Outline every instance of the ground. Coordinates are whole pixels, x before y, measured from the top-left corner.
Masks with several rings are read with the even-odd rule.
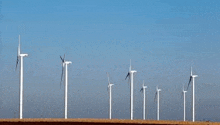
[[[192,122],[186,121],[188,122],[178,121],[165,121],[147,120],[137,120],[119,119],[111,119],[113,120],[105,119],[62,119],[50,118],[47,118],[43,119],[5,119],[0,119],[0,124],[9,125],[24,125],[24,124],[28,125],[32,124],[33,125],[37,124],[38,125],[59,125],[63,124],[68,125],[97,125],[101,124],[105,125],[118,124],[126,125],[124,124],[135,125],[139,124],[154,125],[220,125],[220,123],[216,122]]]

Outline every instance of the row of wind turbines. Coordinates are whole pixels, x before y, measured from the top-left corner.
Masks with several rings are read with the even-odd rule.
[[[24,118],[23,117],[23,58],[28,56],[28,54],[21,54],[20,39],[20,34],[19,37],[19,42],[17,54],[16,69],[17,69],[20,60],[20,104],[19,102],[20,108],[19,106],[20,112],[20,119]],[[67,95],[68,89],[68,65],[72,63],[71,61],[66,61],[65,58],[65,53],[63,57],[60,56],[60,58],[62,62],[62,70],[60,87],[63,79],[63,76],[65,76],[64,80],[65,84],[65,111],[64,116],[66,120],[67,118],[68,99],[68,93]],[[131,69],[131,59],[130,61],[130,65],[128,73],[126,76],[125,81],[128,77],[130,84],[130,119],[133,120],[133,85],[134,73],[138,72],[137,71]],[[193,106],[192,113],[192,120],[194,123],[195,119],[195,77],[198,77],[198,75],[193,75],[192,72],[192,66],[191,69],[191,73],[187,89],[187,91],[190,84],[192,80],[193,81],[192,86],[192,96],[193,94],[192,103],[192,108]],[[107,74],[108,80],[109,98],[109,119],[112,119],[112,112],[111,114],[112,106],[112,86],[115,84],[110,83],[109,76],[108,72]],[[144,80],[143,83],[142,87],[140,91],[143,92],[143,119],[144,121],[146,117],[145,114],[145,109],[146,103],[145,92],[147,88],[148,87],[144,85]],[[159,97],[159,92],[162,90],[157,87],[156,86],[155,100],[157,95],[157,120],[159,120]],[[188,92],[184,90],[184,87],[182,93],[184,96],[184,122],[185,120],[185,93]],[[65,69],[65,74],[64,72]]]
[[[136,70],[131,70],[131,61],[130,59],[130,64],[129,71],[125,79],[129,78],[130,86],[130,119],[133,120],[133,85],[134,73],[138,72]],[[191,69],[191,73],[187,88],[188,91],[189,86],[191,82],[192,81],[193,81],[192,90],[192,96],[193,94],[192,103],[192,120],[194,123],[195,119],[195,86],[195,77],[198,77],[198,75],[193,75],[192,72],[192,66]],[[143,120],[147,119],[146,118],[145,108],[146,104],[145,91],[147,88],[148,87],[144,85],[144,80],[143,83],[142,87],[140,91],[143,92]],[[115,84],[110,83],[109,79],[109,75],[107,72],[108,77],[109,99],[109,119],[111,119],[111,108],[112,110],[111,104],[112,106],[111,101],[112,97],[111,92],[111,86]],[[157,97],[157,120],[159,120],[159,109],[160,105],[159,100],[160,102],[159,94],[161,90],[161,89],[158,88],[158,86],[156,86],[156,91],[154,101]],[[185,103],[185,95],[187,91],[185,91],[183,85],[183,89],[182,93],[184,97],[184,116],[183,120],[185,121]]]
[[[130,59],[130,64],[129,71],[125,79],[129,78],[130,86],[130,119],[133,120],[133,85],[134,73],[138,72],[136,70],[131,70],[131,61]],[[192,96],[193,94],[192,103],[192,120],[194,123],[195,119],[195,77],[198,77],[198,75],[193,75],[192,72],[192,66],[191,69],[191,73],[187,88],[188,91],[189,86],[191,82],[192,81],[193,81],[192,90]],[[109,78],[109,74],[107,73],[108,78],[109,98],[109,119],[111,119],[112,100],[111,89],[112,89],[111,86],[115,84],[110,83]],[[147,119],[146,118],[145,108],[146,104],[145,91],[147,88],[148,87],[144,85],[144,80],[143,83],[142,87],[140,91],[143,92],[143,120]],[[159,109],[160,105],[159,100],[160,102],[159,94],[161,90],[161,89],[157,88],[159,87],[157,85],[154,101],[157,97],[157,120],[159,120]],[[185,103],[185,95],[187,91],[185,91],[183,85],[183,89],[182,93],[184,97],[184,116],[183,120],[185,121]]]

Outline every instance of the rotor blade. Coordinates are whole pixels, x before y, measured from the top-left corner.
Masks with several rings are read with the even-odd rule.
[[[157,91],[155,94],[154,102],[155,102],[157,94]]]
[[[192,76],[190,76],[189,83],[191,82],[192,78]]]
[[[143,92],[143,88],[141,88],[140,92]]]
[[[63,59],[64,61],[65,59],[65,53]]]
[[[64,70],[64,67],[62,65],[62,72],[61,77],[60,88],[61,88],[62,79]]]
[[[184,90],[184,83],[183,85],[183,92]]]
[[[19,62],[19,57],[17,55],[16,67],[15,71],[17,68],[17,66]]]
[[[125,79],[125,81],[130,74],[129,71]]]
[[[18,48],[18,52],[17,53],[19,57],[20,54],[20,34],[19,36],[19,43]]]
[[[191,82],[192,76],[190,76],[189,82],[187,88],[188,91],[188,88]]]
[[[63,63],[64,61],[64,60],[60,55],[60,57],[62,61]]]
[[[128,84],[130,84],[131,83],[130,74],[128,77]]]
[[[107,71],[108,82],[110,85],[109,76],[108,72]]]
[[[16,67],[15,71],[17,68],[17,66],[19,62],[20,50],[20,34],[19,37],[19,43],[17,51],[17,56]]]
[[[192,75],[192,65],[191,67],[191,77]]]
[[[129,69],[131,72],[131,58],[130,61],[130,65]]]

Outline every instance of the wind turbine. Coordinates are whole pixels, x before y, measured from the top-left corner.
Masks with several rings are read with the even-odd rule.
[[[130,59],[130,64],[129,71],[125,79],[126,80],[128,76],[130,80],[130,95],[131,93],[130,98],[130,109],[131,117],[130,115],[132,121],[133,119],[133,74],[138,71],[132,70],[131,69],[131,61]]]
[[[111,95],[112,97],[111,92],[111,87],[115,84],[110,83],[109,76],[108,72],[107,74],[108,78],[108,82],[109,96],[109,119],[111,119],[111,114],[112,102],[111,103],[112,98]]]
[[[157,85],[156,90],[154,101],[155,100],[157,95],[157,120],[159,120],[159,93],[161,90],[160,88],[159,90]]]
[[[21,54],[20,49],[20,34],[19,37],[19,42],[17,54],[16,68],[17,70],[17,66],[19,62],[19,58],[20,60],[20,119],[24,118],[23,117],[23,57],[25,57],[29,55],[27,54]]]
[[[188,92],[184,90],[184,85],[183,88],[182,94],[184,98],[184,122],[185,120],[185,93]]]
[[[187,91],[190,84],[192,80],[193,81],[192,90],[192,94],[193,96],[192,101],[193,105],[191,106],[193,106],[192,115],[192,119],[194,123],[195,119],[195,81],[194,81],[196,76],[197,77],[199,76],[197,75],[193,75],[192,72],[192,66],[191,69],[191,73],[188,85],[187,89]]]
[[[143,83],[142,87],[140,91],[143,92],[144,97],[143,98],[143,120],[145,120],[145,90],[147,87],[148,86],[144,86],[144,80]]]
[[[68,94],[67,96],[68,86],[68,69],[67,68],[68,64],[71,64],[73,62],[69,61],[65,61],[65,53],[63,58],[60,56],[62,63],[62,68],[61,81],[62,83],[63,72],[65,67],[65,119],[67,119],[67,98]]]

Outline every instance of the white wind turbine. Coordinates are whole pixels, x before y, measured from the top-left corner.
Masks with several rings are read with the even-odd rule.
[[[67,95],[68,87],[68,69],[67,68],[68,64],[71,64],[73,62],[69,61],[65,61],[65,53],[63,58],[60,56],[62,63],[62,68],[61,81],[62,83],[62,80],[64,68],[65,66],[65,119],[67,119],[67,103],[68,105],[67,100],[68,93]]]
[[[132,70],[131,69],[131,59],[130,62],[130,66],[129,71],[125,79],[126,80],[128,76],[130,80],[130,95],[131,93],[130,98],[130,109],[131,117],[130,115],[132,121],[133,119],[133,74],[138,71]]]
[[[185,105],[185,93],[188,92],[184,90],[184,85],[183,88],[182,94],[184,98],[183,97],[184,101],[184,122],[185,120],[185,108],[186,110]]]
[[[107,74],[108,78],[108,82],[109,96],[109,119],[111,119],[111,113],[112,105],[112,101],[111,88],[114,84],[110,83],[109,76],[108,72]]]
[[[191,79],[193,81],[192,90],[192,96],[193,94],[192,103],[193,103],[192,106],[193,107],[192,114],[192,119],[194,123],[195,119],[195,81],[194,83],[195,77],[198,77],[198,75],[192,75],[192,66],[191,68],[191,73],[188,85],[187,89],[188,91],[188,88],[191,82]]]
[[[159,120],[159,93],[161,90],[160,88],[159,90],[157,85],[156,90],[154,101],[155,100],[157,95],[157,120]]]
[[[17,66],[19,62],[19,58],[20,60],[20,119],[24,118],[23,117],[23,57],[25,57],[29,55],[27,54],[21,54],[20,49],[20,34],[19,37],[19,42],[17,54],[16,68],[17,70]]]
[[[144,86],[144,80],[143,83],[142,87],[140,91],[143,92],[144,97],[143,98],[143,120],[145,120],[145,90],[147,87],[148,86]]]

